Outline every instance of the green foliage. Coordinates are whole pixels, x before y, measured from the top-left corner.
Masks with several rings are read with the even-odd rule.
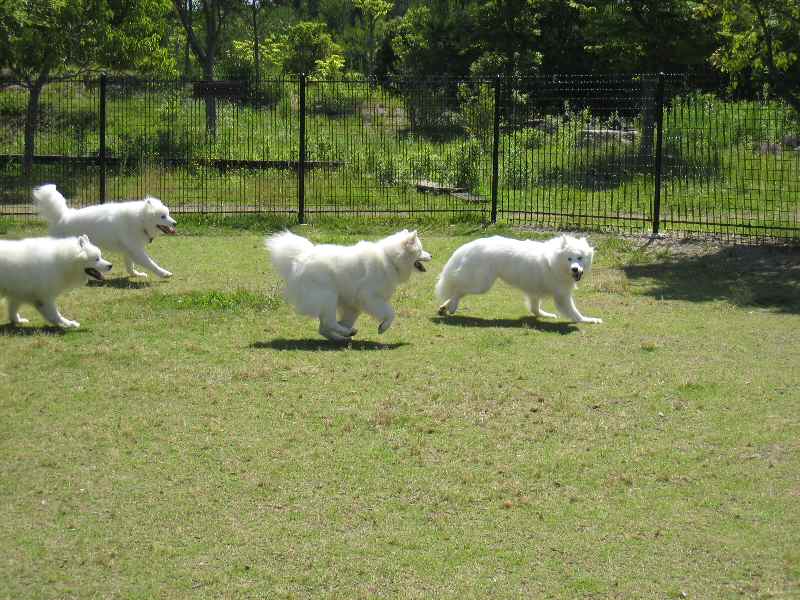
[[[734,87],[748,82],[751,78],[766,85],[769,92],[780,97],[792,105],[796,112],[800,113],[800,91],[797,84],[800,79],[800,4],[794,1],[778,0],[752,0],[740,1],[724,0],[720,2],[705,2],[705,14],[720,18],[720,45],[711,57],[711,62],[724,72],[732,75]]]
[[[286,72],[296,74],[304,73],[311,74],[319,67],[319,61],[329,60],[334,55],[341,54],[341,49],[333,40],[324,23],[318,22],[304,21],[291,26],[287,33],[283,67]]]

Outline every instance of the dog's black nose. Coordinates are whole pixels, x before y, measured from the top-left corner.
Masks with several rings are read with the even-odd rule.
[[[111,270],[113,268],[113,264],[109,263],[108,268],[108,270]]]
[[[579,272],[579,268],[577,267],[572,267],[572,271],[575,273]]]

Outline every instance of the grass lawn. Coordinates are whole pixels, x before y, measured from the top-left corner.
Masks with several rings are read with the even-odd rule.
[[[576,295],[580,311],[606,320],[596,327],[528,318],[519,294],[499,284],[488,295],[466,298],[457,317],[437,318],[433,289],[437,274],[456,246],[487,232],[462,226],[424,229],[421,239],[435,258],[428,273],[413,276],[393,298],[399,318],[381,337],[373,320],[361,316],[358,339],[345,348],[319,338],[316,323],[297,315],[283,302],[257,230],[193,225],[151,247],[157,262],[177,275],[169,281],[128,281],[116,265],[110,283],[69,292],[58,301],[62,314],[83,323],[78,332],[55,332],[28,306],[29,327],[0,329],[0,598],[800,598],[800,292],[797,252],[670,245],[643,248],[644,240],[598,237],[595,270]],[[316,240],[346,243],[382,236],[388,230],[307,226],[294,229]],[[23,225],[0,226],[4,238],[42,232]]]

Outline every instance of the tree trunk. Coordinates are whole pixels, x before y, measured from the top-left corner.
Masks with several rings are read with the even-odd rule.
[[[256,0],[252,0],[252,7],[253,30],[254,38],[254,61],[255,81],[257,85],[260,81],[260,56],[259,41],[258,18],[258,6]]]
[[[27,105],[26,116],[24,131],[24,145],[22,171],[24,176],[29,179],[32,175],[34,154],[35,154],[35,141],[39,118],[39,104],[40,96],[46,80],[46,75],[38,79],[29,86],[29,96]]]
[[[655,129],[656,125],[656,97],[657,80],[653,78],[643,78],[642,85],[642,96],[644,105],[641,113],[642,123],[642,134],[639,147],[638,158],[639,165],[643,167],[648,165],[652,162],[653,154]]]
[[[205,107],[206,127],[207,132],[212,138],[216,136],[217,110],[216,97],[212,94],[207,94],[204,98]],[[207,62],[204,65],[204,79],[207,81],[214,81],[214,59],[213,54],[209,53]]]

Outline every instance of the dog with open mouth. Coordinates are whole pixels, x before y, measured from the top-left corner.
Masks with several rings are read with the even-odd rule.
[[[123,254],[128,273],[132,276],[147,277],[146,273],[136,270],[135,265],[140,265],[162,278],[172,277],[172,273],[156,264],[144,248],[161,234],[175,235],[177,222],[171,218],[169,209],[157,198],[149,197],[139,201],[113,202],[76,209],[69,208],[65,198],[52,183],[33,189],[34,203],[40,214],[49,224],[49,234],[54,237],[64,237],[86,234],[93,243],[107,251]]]
[[[8,304],[9,319],[12,325],[26,324],[28,320],[21,317],[18,311],[21,304],[32,304],[46,320],[54,325],[69,329],[79,328],[80,324],[61,315],[55,303],[57,297],[66,290],[84,285],[91,279],[103,281],[105,273],[111,270],[113,264],[102,258],[100,249],[91,243],[88,237],[84,235],[79,237],[60,238],[31,238],[20,240],[0,240],[0,296],[5,297]]]
[[[573,322],[584,323],[602,323],[602,319],[582,315],[575,304],[573,295],[578,283],[590,272],[595,251],[585,238],[578,238],[568,235],[562,235],[545,241],[521,240],[498,236],[477,239],[460,246],[452,255],[443,269],[436,286],[436,293],[441,304],[437,313],[442,316],[455,313],[462,298],[470,294],[482,294],[488,291],[498,278],[523,292],[528,309],[536,317],[556,318],[556,314],[545,312],[541,307],[541,300],[546,297],[553,297],[558,313]]]
[[[363,241],[351,246],[327,244],[314,245],[311,241],[287,231],[267,237],[265,243],[274,267],[286,282],[285,298],[299,313],[319,320],[319,333],[330,340],[346,341],[356,334],[355,323],[360,313],[368,313],[379,322],[378,333],[384,333],[391,325],[395,317],[395,312],[389,302],[397,286],[409,279],[413,271],[426,272],[425,264],[433,258],[424,249],[416,231],[403,230],[378,241]]]

